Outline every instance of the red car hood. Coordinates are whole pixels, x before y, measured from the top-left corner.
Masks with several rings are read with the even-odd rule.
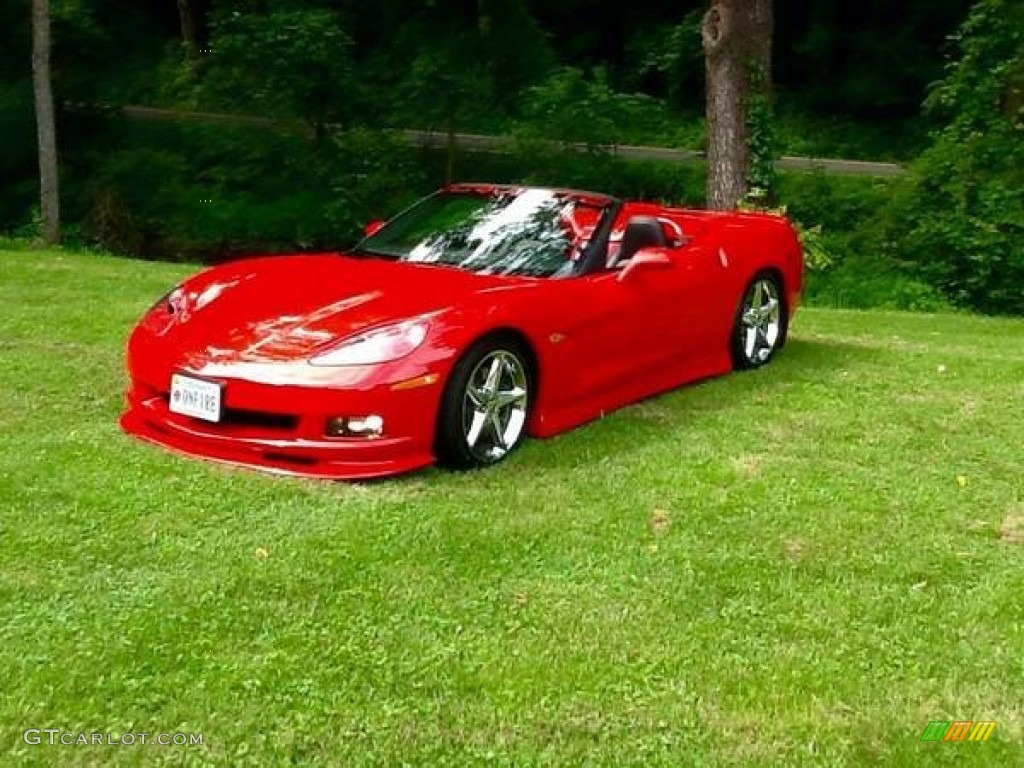
[[[479,275],[451,268],[371,259],[352,259],[333,254],[252,259],[214,268],[187,281],[184,308],[168,335],[180,351],[197,362],[277,362],[308,358],[312,353],[368,327],[441,311],[472,296],[522,282],[516,278]]]

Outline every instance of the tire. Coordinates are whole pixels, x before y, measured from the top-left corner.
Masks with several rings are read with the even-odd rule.
[[[736,311],[730,345],[733,364],[736,369],[754,369],[767,364],[784,344],[788,330],[788,311],[780,279],[774,272],[761,272],[753,278],[744,291]]]
[[[528,356],[520,343],[507,337],[492,337],[481,340],[471,347],[456,364],[450,375],[443,394],[438,419],[435,452],[439,463],[453,469],[468,469],[493,465],[502,460],[523,442],[533,393],[533,377]]]

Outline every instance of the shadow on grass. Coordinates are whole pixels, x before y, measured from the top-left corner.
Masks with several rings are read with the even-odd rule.
[[[859,365],[874,364],[889,355],[883,351],[854,345],[797,338],[792,339],[772,363],[759,370],[733,373],[700,381],[641,400],[562,435],[546,440],[530,440],[514,461],[523,469],[571,468],[599,461],[606,456],[624,456],[650,443],[668,440],[704,428],[710,433],[732,414],[750,410],[752,397],[771,404],[765,406],[766,412],[774,412],[784,407],[786,393],[796,386],[832,377],[840,371],[856,371]]]
[[[623,457],[651,442],[664,441],[696,429],[713,429],[712,422],[749,408],[751,394],[766,399],[780,398],[779,407],[788,390],[801,383],[813,381],[842,370],[855,370],[859,364],[874,363],[888,355],[885,351],[849,344],[802,339],[798,336],[790,339],[786,347],[771,364],[755,371],[734,373],[689,384],[639,401],[561,435],[545,440],[531,439],[515,454],[497,466],[480,470],[452,471],[429,468],[402,476],[359,482],[366,486],[412,487],[423,482],[457,484],[469,479],[499,483],[506,482],[514,475],[539,473],[553,468],[572,469],[588,466],[610,457]]]
[[[891,355],[891,351],[849,343],[826,342],[818,340],[803,339],[798,336],[790,339],[785,347],[774,361],[762,371],[770,371],[774,367],[788,369],[797,369],[810,372],[834,371],[854,367],[859,363],[876,362]]]

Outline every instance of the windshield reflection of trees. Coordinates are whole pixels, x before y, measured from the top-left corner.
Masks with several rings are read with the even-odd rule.
[[[572,268],[568,252],[572,244],[568,219],[572,214],[576,203],[559,199],[547,191],[531,190],[518,195],[493,198],[450,228],[430,235],[413,247],[404,260],[450,265],[485,274],[536,276],[551,276]]]

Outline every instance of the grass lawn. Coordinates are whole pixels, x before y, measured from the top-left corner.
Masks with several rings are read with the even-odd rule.
[[[0,279],[0,764],[7,765],[656,765],[1020,765],[1024,752],[1024,322],[963,316],[806,310],[796,318],[791,345],[766,370],[721,378],[638,404],[553,441],[532,441],[497,469],[463,475],[430,470],[397,480],[358,485],[280,479],[171,455],[120,435],[123,341],[134,320],[190,267],[142,263],[87,254],[1,251]],[[119,733],[202,732],[202,746],[36,746],[22,740],[26,728]],[[987,743],[922,743],[929,720],[997,720]]]

